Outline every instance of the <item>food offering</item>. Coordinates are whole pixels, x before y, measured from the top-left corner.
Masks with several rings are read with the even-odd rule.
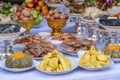
[[[91,46],[90,50],[84,53],[84,55],[80,58],[79,62],[79,66],[83,67],[83,68],[87,67],[85,68],[100,68],[98,69],[109,66],[111,63],[110,56],[109,55],[105,55],[104,52],[100,51],[96,51],[95,47],[93,46]]]
[[[51,43],[46,39],[42,37],[39,35],[29,34],[29,35],[23,38],[16,41],[16,43],[23,44],[27,45],[26,46],[26,51],[25,49],[26,54],[33,56],[35,59],[40,59],[49,52],[53,51],[53,50],[57,49],[57,46]]]
[[[44,15],[47,15],[49,11],[49,9],[45,2],[42,0],[26,0],[25,3],[25,5],[29,11],[36,14],[37,13]]]
[[[64,33],[62,34],[61,34],[57,36],[52,36],[51,39],[54,40],[58,40],[63,42],[61,43],[66,43],[66,42],[79,39],[78,37],[73,34],[69,33]]]
[[[45,0],[46,3],[55,4],[60,4],[59,0]]]
[[[83,13],[82,12],[83,16],[83,21],[84,19],[87,20],[94,20],[101,17],[102,16],[106,14],[107,14],[107,13],[95,7],[88,7],[86,8],[85,9]]]
[[[52,36],[55,36],[61,34],[61,30],[64,26],[65,28],[66,22],[67,24],[68,15],[66,14],[61,14],[58,9],[53,9],[55,10],[50,10],[48,15],[46,17],[49,27],[51,27],[53,29]]]
[[[66,4],[66,6],[70,9],[70,13],[75,14],[81,14],[85,11],[83,10],[87,7],[84,3],[83,5],[84,0],[65,0],[68,1],[69,4]]]
[[[103,50],[106,55],[110,55],[111,58],[120,58],[120,45],[118,44],[110,44]]]
[[[21,52],[16,52],[14,53],[6,58],[6,59],[5,63],[6,67],[11,68],[27,68],[32,66],[33,64],[33,62],[32,57],[26,55],[25,53]]]
[[[0,14],[0,24],[8,24],[12,23],[11,17],[9,16],[3,15],[5,14]]]
[[[120,15],[119,16],[120,13],[117,13],[113,16],[106,15],[102,16],[99,20],[99,23],[105,26],[108,26],[113,27],[111,26],[115,27],[119,27],[120,25],[119,19]]]
[[[49,53],[45,56],[44,56],[43,60],[39,61],[41,62],[36,66],[37,69],[44,73],[49,74],[55,74],[53,75],[60,74],[64,74],[69,72],[77,68],[77,67],[76,63],[72,61],[67,57],[63,55],[59,52],[55,50],[53,51],[50,53]]]
[[[77,55],[77,53],[79,50],[84,51],[89,50],[91,45],[94,45],[94,42],[92,40],[84,39],[80,38],[82,39],[71,40],[67,41],[68,42],[63,43],[62,50],[64,52],[72,55],[73,54]]]

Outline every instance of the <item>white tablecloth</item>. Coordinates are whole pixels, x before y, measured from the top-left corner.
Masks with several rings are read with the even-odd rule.
[[[109,68],[105,70],[101,71],[87,71],[80,68],[78,68],[72,72],[68,74],[60,75],[53,75],[55,76],[44,74],[36,70],[35,68],[29,71],[25,72],[18,73],[14,73],[8,72],[2,69],[0,69],[0,80],[120,80],[119,77],[120,79],[120,72],[119,67],[120,69],[120,63],[117,63],[115,64]],[[52,31],[45,23],[44,21],[42,24],[41,22],[40,28],[35,28],[31,30],[31,34],[32,33],[38,34],[36,33],[44,31],[50,32]],[[73,25],[74,27],[74,23],[71,23],[67,25],[68,26],[64,28],[63,31],[64,32],[74,32],[73,28],[74,29]],[[74,57],[68,56],[71,58],[75,59],[78,57]]]

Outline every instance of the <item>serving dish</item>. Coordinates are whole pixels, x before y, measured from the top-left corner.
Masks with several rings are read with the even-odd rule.
[[[114,63],[111,59],[110,65],[99,68],[92,68],[79,65],[79,67],[89,71],[97,71],[106,69],[112,66],[113,64],[114,66]]]
[[[20,36],[20,35],[26,31],[26,29],[22,27],[21,27],[19,32],[12,33],[6,34],[0,34],[0,39],[7,39],[16,38]]]
[[[51,75],[59,75],[69,73],[74,70],[78,67],[77,62],[77,61],[70,59],[72,63],[72,69],[65,71],[54,72],[48,71],[44,71],[39,69],[38,67],[39,63],[36,63],[36,66],[35,66],[37,70],[43,73]]]
[[[5,60],[4,60],[0,62],[1,64],[0,63],[0,68],[1,68],[7,71],[12,72],[18,72],[16,73],[21,72],[27,71],[35,67],[36,62],[34,61],[33,60],[33,65],[31,67],[18,69],[19,68],[7,68],[5,64]]]
[[[120,30],[120,26],[107,26],[100,23],[99,20],[100,18],[96,19],[95,18],[95,22],[101,27],[107,30],[115,31],[119,31]]]

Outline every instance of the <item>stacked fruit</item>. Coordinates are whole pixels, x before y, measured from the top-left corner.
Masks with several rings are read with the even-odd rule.
[[[53,9],[55,10],[50,10],[47,16],[46,15],[46,19],[51,20],[59,19],[64,20],[68,19],[68,15],[66,14],[61,14],[58,9]]]
[[[31,11],[33,10],[37,12],[38,13],[40,13],[44,15],[47,15],[49,11],[48,7],[44,2],[43,0],[26,0],[25,3],[26,7]]]
[[[61,54],[57,51],[56,50],[52,52],[47,54],[47,55],[44,56],[44,58],[40,63],[38,67],[40,70],[51,71],[64,71],[68,70],[72,68],[72,64],[68,57],[66,57]]]
[[[96,50],[94,46],[92,46],[90,50],[86,52],[85,53],[80,60],[79,65],[86,67],[95,68],[101,68],[107,66],[111,65],[110,64],[110,56],[109,55],[105,55],[104,52],[98,51],[100,52],[96,51]]]
[[[20,6],[19,6],[16,11],[14,16],[13,17],[13,21],[18,22],[30,21],[28,20],[33,21],[34,21],[34,19],[30,12],[27,10]]]

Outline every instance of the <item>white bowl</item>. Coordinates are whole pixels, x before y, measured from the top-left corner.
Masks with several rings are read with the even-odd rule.
[[[52,33],[46,32],[39,32],[38,34],[43,37],[45,38],[49,38],[51,34]]]
[[[12,50],[15,52],[24,51],[26,47],[25,46],[24,44],[15,44],[14,46],[13,44]]]

